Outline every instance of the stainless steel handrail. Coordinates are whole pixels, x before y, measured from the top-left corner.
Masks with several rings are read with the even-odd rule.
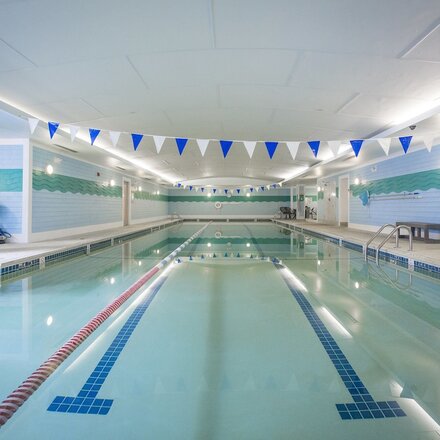
[[[398,246],[399,238],[399,233],[400,229],[404,229],[408,231],[409,237],[409,250],[412,251],[413,249],[412,236],[412,232],[410,227],[406,225],[401,225],[394,227],[394,228],[388,235],[379,245],[376,250],[376,263],[378,266],[379,262],[379,254],[380,250],[385,243],[391,238],[393,234],[397,231],[396,239],[396,243]]]
[[[368,255],[368,247],[371,243],[382,231],[384,229],[387,227],[390,227],[395,228],[395,225],[393,224],[383,224],[379,229],[367,242],[364,247],[364,260],[367,261]]]

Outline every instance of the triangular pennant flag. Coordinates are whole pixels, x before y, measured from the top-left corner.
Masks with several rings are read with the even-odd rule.
[[[177,138],[175,139],[176,141],[177,147],[180,155],[182,155],[183,152],[187,143],[188,139],[186,138]]]
[[[72,142],[74,141],[79,130],[79,128],[78,126],[70,125],[67,127],[69,128],[71,141]]]
[[[91,141],[91,145],[93,145],[95,141],[101,130],[99,129],[97,129],[89,128],[90,139]]]
[[[233,141],[223,140],[219,140],[220,144],[224,158],[226,158],[227,155],[233,143]]]
[[[391,138],[384,138],[380,139],[377,139],[378,144],[379,143],[386,155],[387,157],[389,154],[389,153],[391,142]]]
[[[364,141],[362,140],[350,140],[351,145],[356,157],[358,157],[360,150]]]
[[[210,141],[209,139],[196,139],[196,141],[198,145],[202,156],[204,156],[208,145]]]
[[[243,143],[247,151],[250,158],[252,158],[255,149],[256,143],[256,141],[243,141]]]
[[[183,185],[181,183],[177,183],[177,187],[179,188]]]
[[[194,188],[196,193],[197,191],[198,193],[198,189],[200,188],[196,187]]]
[[[28,118],[30,133],[33,134],[38,124],[39,120],[35,118]]]
[[[213,188],[212,190],[213,194],[215,194],[217,190],[218,189]]]
[[[430,152],[431,152],[435,137],[433,136],[428,136],[423,139],[423,141],[429,153]]]
[[[203,193],[205,189],[206,188],[202,187],[200,188],[202,193]]]
[[[265,191],[265,187],[263,186],[261,186],[260,189],[261,191]]]
[[[59,123],[55,122],[48,122],[48,130],[49,128],[50,139],[52,139],[57,130],[59,126]]]
[[[301,142],[286,142],[286,144],[288,148],[293,160],[295,160],[298,150],[300,143]]]
[[[252,187],[248,189],[250,190],[249,191],[252,193],[254,190],[254,188]]]
[[[191,184],[189,187],[190,192],[191,190],[192,192],[193,187]]]
[[[240,189],[236,189],[237,194],[240,194]]]
[[[155,144],[157,153],[158,154],[160,153],[161,149],[166,138],[167,137],[161,136],[153,136],[153,140]]]
[[[114,148],[117,144],[119,140],[119,138],[121,134],[120,132],[113,131],[109,131],[109,135],[111,139]]]
[[[328,141],[328,144],[331,151],[333,155],[333,157],[336,157],[338,153],[341,143],[341,141]]]
[[[227,194],[228,194],[228,189],[224,189],[224,193]]]
[[[406,136],[404,137],[399,137],[399,140],[401,144],[405,154],[406,154],[410,145],[412,138],[412,136]]]
[[[311,149],[313,153],[315,158],[316,158],[319,150],[320,142],[321,141],[309,141],[308,144]]]
[[[278,142],[265,142],[265,143],[269,157],[270,157],[271,160],[277,148],[278,144]]]
[[[136,151],[140,143],[143,138],[143,135],[141,134],[132,133],[131,135],[134,149]]]

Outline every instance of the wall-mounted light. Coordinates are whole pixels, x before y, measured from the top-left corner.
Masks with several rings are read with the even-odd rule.
[[[331,195],[331,197],[336,197],[336,193],[334,192],[332,192]]]
[[[207,195],[208,199],[209,198],[212,196],[211,192],[208,192]]]
[[[115,283],[115,279],[116,278],[112,277],[110,279],[110,284],[113,285]]]
[[[138,191],[141,192],[142,190],[142,186],[138,186]]]
[[[246,247],[250,247],[250,243],[246,243]]]
[[[209,241],[207,244],[208,247],[211,247],[211,243]]]
[[[354,184],[357,185],[359,185],[360,181],[360,179],[359,178],[355,178],[354,180]]]
[[[46,321],[46,325],[48,326],[52,326],[51,325],[53,322],[53,318],[50,314],[50,317],[49,315]]]
[[[250,197],[250,193],[248,192],[246,195],[246,197]]]
[[[48,164],[45,169],[45,170],[48,175],[52,175],[54,170],[52,165],[50,164]]]
[[[360,286],[359,282],[355,282],[355,288],[358,289],[359,289]]]
[[[110,186],[113,187],[115,186],[115,181],[116,180],[112,179],[110,181]]]
[[[317,189],[318,192],[322,191],[321,190],[321,186],[318,186]]]

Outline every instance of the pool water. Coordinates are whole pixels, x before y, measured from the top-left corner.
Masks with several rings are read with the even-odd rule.
[[[0,438],[93,438],[210,439],[354,439],[428,439],[440,436],[440,283],[392,265],[365,263],[361,254],[271,225],[240,224],[234,225],[212,224],[179,255],[181,263],[172,263],[145,290],[141,290],[89,337],[0,430]],[[1,360],[0,395],[2,399],[94,315],[155,264],[200,228],[201,224],[184,224],[157,232],[113,248],[47,268],[27,276],[3,283],[0,292]]]

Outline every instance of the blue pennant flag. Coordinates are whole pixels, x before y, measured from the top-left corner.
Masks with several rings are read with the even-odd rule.
[[[265,142],[265,143],[269,157],[270,157],[271,160],[277,148],[278,144],[278,142]]]
[[[240,189],[236,189],[237,194],[240,194]]]
[[[407,136],[405,137],[399,137],[399,140],[401,144],[405,154],[406,154],[410,145],[412,138],[412,136]]]
[[[133,133],[131,134],[134,150],[136,151],[140,143],[143,138],[143,135],[141,134],[137,134]]]
[[[260,189],[261,191],[265,191],[265,187],[263,186],[261,186]]]
[[[183,152],[187,143],[188,139],[186,138],[177,138],[175,139],[176,141],[177,147],[180,155],[182,155]]]
[[[365,140],[350,140],[351,145],[356,157],[358,157],[360,150],[364,141]]]
[[[233,141],[224,140],[220,140],[220,144],[223,154],[224,158],[226,158],[227,154],[228,154],[231,147],[233,143]]]
[[[320,142],[321,141],[309,141],[308,143],[313,153],[315,158],[316,158],[319,150]]]
[[[89,128],[90,139],[91,141],[91,145],[93,145],[101,130],[99,129],[95,129]]]
[[[203,193],[205,188],[203,187],[200,188],[202,193]]]
[[[254,188],[250,187],[252,188],[249,189],[251,193],[254,191]]]
[[[218,189],[213,188],[212,192],[214,193],[212,194],[215,194],[217,190]]]
[[[227,194],[228,193],[228,189],[224,189],[224,193]]]
[[[55,122],[48,122],[48,127],[51,140],[59,127],[59,123]]]
[[[190,192],[191,190],[192,192],[193,187],[191,184],[189,187]]]
[[[177,186],[179,188],[183,185],[180,183],[178,183]]]

